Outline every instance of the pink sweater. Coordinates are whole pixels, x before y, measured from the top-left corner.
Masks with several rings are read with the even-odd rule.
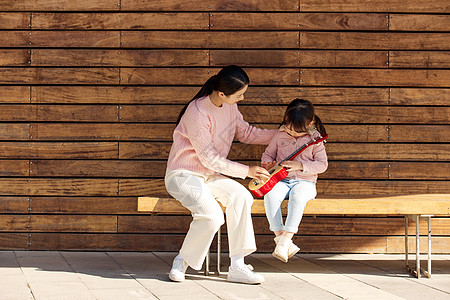
[[[259,129],[250,125],[243,120],[243,116],[238,109],[237,104],[232,105],[224,104],[220,107],[215,106],[210,100],[209,96],[206,96],[191,102],[177,127],[175,129],[173,135],[173,144],[170,151],[168,161],[168,169],[172,170],[179,169],[189,170],[195,172],[206,175],[211,175],[219,173],[233,177],[244,178],[248,175],[248,166],[227,159],[232,143],[235,137],[242,143],[251,144],[268,144],[277,132],[276,130],[269,130]]]
[[[303,171],[299,170],[289,172],[287,179],[288,178],[305,180],[315,182],[317,181],[317,174],[325,172],[328,166],[327,156],[323,142],[318,143],[320,144],[311,145],[292,160],[297,161],[301,161],[303,165]],[[268,146],[262,156],[262,162],[270,162],[275,161],[279,162],[287,157],[300,147],[311,140],[310,136],[306,134],[297,138],[291,136],[282,129],[280,129]],[[313,136],[316,137],[320,134],[316,131]]]

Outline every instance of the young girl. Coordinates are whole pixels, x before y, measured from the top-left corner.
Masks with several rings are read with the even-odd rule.
[[[238,110],[237,103],[243,99],[249,83],[248,75],[238,66],[228,66],[209,79],[198,93],[181,112],[173,136],[173,144],[170,151],[165,179],[166,191],[192,212],[193,219],[178,255],[174,259],[169,278],[174,281],[184,281],[187,266],[200,270],[214,236],[225,220],[222,209],[217,201],[226,207],[227,229],[231,263],[227,279],[228,281],[256,284],[264,281],[263,276],[252,271],[252,268],[244,263],[244,257],[255,251],[256,246],[251,216],[252,196],[244,186],[227,176],[242,178],[261,178],[270,176],[267,170],[259,166],[248,166],[227,159],[234,137],[247,144],[268,144],[278,131],[259,129],[249,125]]]
[[[297,233],[304,209],[308,201],[314,199],[316,195],[316,188],[317,174],[323,173],[327,169],[328,165],[324,144],[320,142],[307,148],[292,160],[282,163],[289,173],[285,179],[277,183],[264,197],[266,215],[270,226],[270,230],[274,232],[276,247],[272,255],[285,262],[300,250],[292,241],[293,235]],[[268,170],[277,162],[286,158],[297,149],[312,139],[326,134],[325,128],[319,118],[314,112],[314,108],[311,102],[301,99],[295,99],[288,106],[278,132],[267,147],[262,157],[262,166]],[[289,195],[288,212],[284,226],[282,221],[281,203]]]

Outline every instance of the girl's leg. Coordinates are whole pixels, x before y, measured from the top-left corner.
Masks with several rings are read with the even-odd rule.
[[[281,209],[281,204],[286,197],[290,189],[288,185],[285,181],[281,181],[275,185],[264,197],[264,201],[266,216],[268,220],[269,224],[269,229],[274,232],[276,236],[280,235],[284,230]]]
[[[188,171],[175,171],[166,176],[165,182],[167,191],[185,207],[191,211],[193,218],[186,236],[180,251],[180,255],[185,262],[194,269],[198,270],[201,269],[202,265],[215,234],[224,222],[223,212],[220,206],[206,184],[203,177],[196,176]]]
[[[304,209],[308,201],[314,199],[317,195],[315,183],[303,180],[301,180],[292,187],[289,194],[288,213],[285,224],[285,231],[290,233],[291,237],[298,232],[298,228],[302,218]]]

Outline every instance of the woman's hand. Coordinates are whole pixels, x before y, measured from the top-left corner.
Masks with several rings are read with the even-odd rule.
[[[253,178],[264,181],[270,177],[270,175],[267,170],[262,167],[258,166],[250,166],[249,169],[248,173],[248,177]]]
[[[267,170],[270,170],[276,163],[276,161],[271,161],[273,162],[263,162],[262,161],[261,166]]]
[[[303,170],[303,164],[299,161],[286,161],[281,164],[281,165],[286,168],[286,169],[288,172],[298,170]]]

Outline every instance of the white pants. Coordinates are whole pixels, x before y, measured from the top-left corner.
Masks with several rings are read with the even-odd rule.
[[[251,215],[251,208],[253,201],[253,197],[247,189],[236,181],[221,175],[206,176],[186,170],[171,170],[166,173],[165,184],[168,193],[179,201],[182,205],[190,210],[193,217],[191,224],[179,253],[191,268],[197,270],[201,269],[202,265],[215,234],[224,222],[224,217],[222,209],[217,200],[226,208],[226,215],[229,249],[229,256],[240,255],[245,256],[255,251],[256,246]]]

